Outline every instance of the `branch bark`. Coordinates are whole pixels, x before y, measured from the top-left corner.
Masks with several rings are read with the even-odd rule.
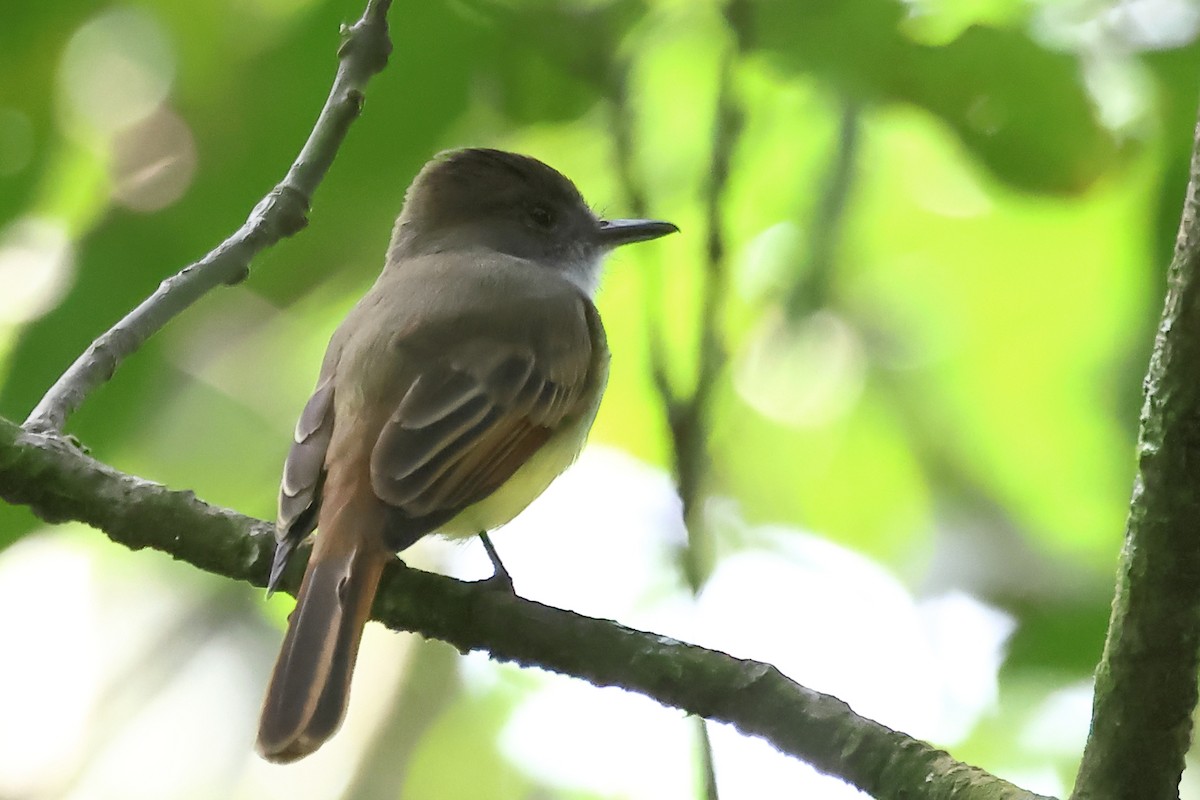
[[[461,651],[486,650],[493,658],[579,677],[598,686],[621,687],[710,720],[730,723],[746,734],[762,737],[783,751],[884,800],[919,797],[940,800],[1047,800],[951,758],[948,754],[854,713],[844,702],[796,684],[769,664],[734,658],[729,655],[405,567],[398,559],[385,575],[372,615],[389,627],[447,641]],[[82,453],[61,436],[27,431],[0,417],[0,499],[27,506],[48,522],[79,520],[104,531],[112,540],[134,549],[151,548],[219,575],[264,586],[274,544],[272,524],[204,503],[189,491],[177,491],[121,472]],[[295,591],[302,563],[285,576],[285,589]]]
[[[1144,385],[1145,398],[1140,420],[1139,459],[1107,639],[1097,675],[1091,728],[1074,793],[1073,800],[1105,800],[1109,798],[1176,798],[1190,740],[1200,658],[1200,546],[1196,528],[1200,512],[1200,383],[1195,377],[1200,351],[1200,124],[1194,142],[1189,183],[1173,260],[1169,268],[1166,300]]]
[[[331,91],[304,146],[284,177],[252,210],[246,222],[233,234],[198,261],[162,282],[156,291],[89,346],[48,391],[23,424],[27,429],[42,432],[61,431],[70,415],[79,408],[89,393],[111,378],[119,364],[173,318],[217,285],[238,283],[248,275],[250,262],[256,254],[306,227],[311,198],[331,164],[352,122],[361,113],[367,81],[385,67],[392,48],[385,19],[392,0],[368,0],[363,16],[356,24],[343,28],[343,40],[338,52],[339,64]]]

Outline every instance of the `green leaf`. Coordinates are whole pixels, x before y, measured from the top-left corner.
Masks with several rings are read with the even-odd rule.
[[[782,69],[816,76],[854,97],[881,102],[913,103],[940,117],[996,176],[1023,190],[1062,194],[1077,193],[1091,185],[1113,165],[1119,150],[1111,134],[1100,125],[1082,82],[1079,63],[1073,56],[1044,49],[1022,31],[974,26],[941,47],[915,43],[902,34],[903,6],[890,0],[808,1],[763,0],[754,4],[747,38],[752,47],[769,55]]]

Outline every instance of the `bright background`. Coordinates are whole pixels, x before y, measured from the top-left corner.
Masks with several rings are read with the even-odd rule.
[[[589,447],[578,465],[496,539],[522,595],[774,663],[803,684],[842,696],[858,710],[1039,792],[1066,793],[1083,744],[1130,489],[1140,391],[1183,195],[1200,78],[1200,4],[1183,0],[909,0],[764,0],[748,4],[740,40],[713,3],[683,0],[547,3],[462,0],[453,4],[398,2],[391,15],[396,51],[316,198],[309,229],[258,258],[246,283],[213,292],[144,348],[73,418],[69,430],[114,466],[256,516],[272,516],[280,463],[331,329],[375,276],[405,187],[424,160],[444,147],[488,144],[533,154],[570,175],[597,209],[619,217],[633,202],[617,176],[612,76],[627,66],[632,172],[652,214],[679,223],[684,233],[616,255],[599,298],[613,353],[613,377]],[[296,767],[269,767],[251,753],[258,706],[289,604],[148,552],[132,554],[77,524],[46,528],[24,510],[0,506],[0,798],[692,798],[701,781],[695,724],[642,698],[510,666],[369,626],[344,732]],[[0,28],[0,414],[19,421],[85,345],[174,272],[230,233],[288,166],[329,89],[339,26],[362,13],[358,0],[94,3],[7,3]],[[740,42],[731,84],[744,113],[723,213],[729,282],[717,322],[731,359],[715,386],[703,523],[716,560],[699,597],[685,588],[678,554],[684,538],[662,405],[648,371],[650,339],[658,328],[681,389],[695,376],[696,322],[708,231],[704,208],[720,62]],[[854,798],[855,792],[720,726],[711,729],[723,798]],[[480,548],[428,542],[407,554],[414,563],[472,578],[488,573]],[[830,172],[845,157],[845,215],[829,223]],[[1185,776],[1184,797],[1200,798],[1200,778]]]

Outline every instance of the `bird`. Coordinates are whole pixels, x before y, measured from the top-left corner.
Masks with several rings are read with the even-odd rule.
[[[645,219],[602,219],[593,212],[570,179],[536,158],[496,149],[468,148],[439,153],[423,167],[408,188],[379,277],[333,333],[311,395],[300,414],[280,481],[275,554],[267,589],[276,590],[296,546],[316,530],[311,554],[264,699],[256,750],[269,762],[288,763],[313,753],[338,730],[345,714],[357,651],[383,569],[396,554],[427,534],[482,538],[499,580],[512,585],[486,534],[514,518],[577,458],[595,417],[607,381],[609,353],[603,324],[593,300],[605,255],[620,245],[659,238],[679,229],[669,222]]]

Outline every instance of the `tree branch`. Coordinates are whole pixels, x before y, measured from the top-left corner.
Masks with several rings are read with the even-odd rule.
[[[1176,798],[1191,734],[1200,660],[1200,542],[1196,528],[1200,515],[1200,387],[1196,377],[1200,351],[1200,124],[1196,131],[1188,188],[1174,256],[1169,269],[1166,300],[1145,382],[1145,398],[1140,420],[1139,459],[1107,639],[1097,674],[1092,723],[1073,798],[1077,800],[1101,800],[1105,798]]]
[[[682,571],[693,594],[699,593],[712,567],[712,547],[705,530],[702,509],[704,482],[709,471],[708,424],[714,386],[727,358],[720,334],[720,312],[728,287],[723,209],[732,153],[741,130],[743,110],[734,93],[733,72],[746,45],[743,0],[731,0],[722,10],[736,36],[720,63],[705,208],[707,229],[705,276],[698,318],[698,368],[693,389],[684,397],[671,383],[662,326],[653,314],[662,307],[661,274],[657,271],[646,271],[645,327],[648,333],[651,378],[658,393],[668,425],[677,486],[687,538],[679,554]],[[626,59],[611,67],[615,77],[612,103],[614,152],[618,176],[634,217],[646,217],[646,193],[633,172],[633,123],[629,89],[630,61]],[[705,798],[716,800],[718,793],[712,745],[707,727],[701,722],[698,733]]]
[[[851,192],[856,176],[861,134],[861,108],[858,100],[844,94],[840,99],[839,129],[834,156],[825,180],[825,185],[809,225],[811,231],[809,252],[799,278],[788,291],[785,303],[788,314],[794,318],[828,305],[837,265],[836,250],[840,244]]]
[[[926,744],[855,714],[844,702],[796,684],[771,666],[632,629],[406,567],[399,560],[386,572],[372,615],[389,627],[443,640],[463,651],[486,650],[496,659],[575,676],[599,686],[616,686],[647,695],[661,703],[712,720],[726,722],[884,800],[918,797],[936,799],[1046,800],[956,760]],[[133,549],[152,548],[216,574],[264,586],[274,545],[271,524],[204,503],[189,491],[176,491],[120,472],[87,456],[56,435],[27,431],[0,417],[0,499],[28,506],[47,522],[78,520],[103,530],[111,539]],[[294,591],[302,564],[289,571],[286,588]]]
[[[743,109],[734,89],[734,72],[742,53],[740,34],[722,59],[719,72],[708,186],[704,198],[707,235],[703,290],[697,317],[698,337],[698,366],[694,387],[687,397],[672,404],[668,396],[663,397],[670,425],[678,486],[688,538],[683,557],[684,572],[693,591],[698,593],[712,568],[713,547],[702,517],[704,486],[710,467],[708,435],[711,407],[717,379],[726,364],[727,356],[721,333],[720,314],[728,292],[724,206],[732,154],[742,129]],[[741,6],[741,0],[733,0],[724,11],[737,33],[735,10]]]
[[[233,234],[198,261],[162,282],[156,291],[89,346],[48,391],[24,423],[26,429],[42,432],[61,431],[68,417],[81,405],[89,393],[112,377],[118,365],[175,316],[218,285],[238,283],[248,275],[250,262],[256,254],[304,228],[313,193],[324,177],[351,124],[361,112],[367,81],[385,67],[392,48],[385,19],[392,0],[368,0],[363,16],[356,24],[342,29],[343,40],[338,52],[339,65],[330,93],[304,146],[284,177],[252,210],[246,222]]]

